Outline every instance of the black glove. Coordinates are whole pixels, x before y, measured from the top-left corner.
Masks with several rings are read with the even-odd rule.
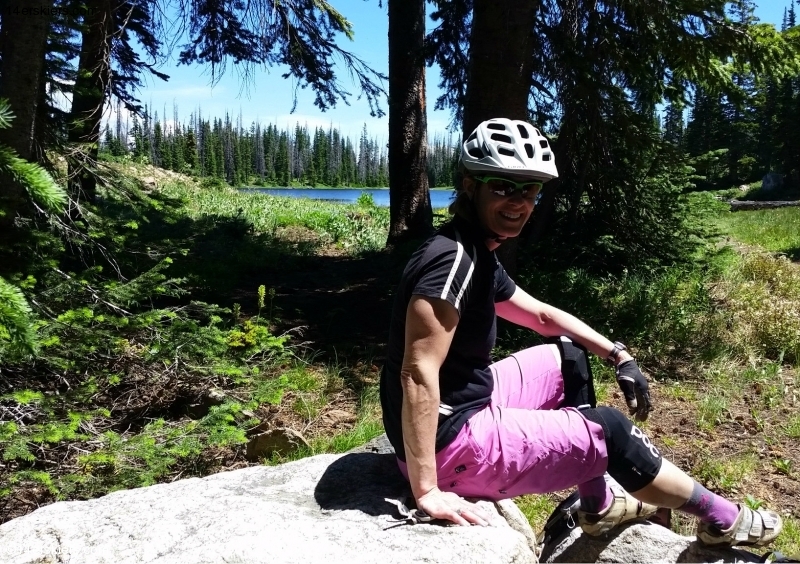
[[[649,393],[649,388],[646,380],[635,361],[633,359],[623,362],[616,367],[616,376],[618,384],[625,398],[629,410],[629,414],[634,416],[635,420],[642,421],[646,420],[652,408]]]

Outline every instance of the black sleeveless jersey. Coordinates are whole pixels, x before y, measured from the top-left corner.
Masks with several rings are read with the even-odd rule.
[[[403,393],[400,378],[405,342],[405,326],[407,307],[413,295],[445,300],[457,308],[459,319],[452,342],[439,374],[440,398],[440,415],[436,441],[436,452],[440,451],[454,439],[470,415],[488,403],[493,389],[492,374],[488,367],[492,363],[491,354],[496,338],[496,322],[495,303],[505,301],[513,295],[516,287],[496,258],[494,252],[488,250],[481,234],[466,221],[456,218],[444,226],[414,253],[405,269],[395,295],[386,359],[381,376],[380,393],[385,431],[399,458],[405,460],[401,421]]]

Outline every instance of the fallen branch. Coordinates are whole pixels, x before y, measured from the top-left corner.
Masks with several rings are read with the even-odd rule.
[[[732,212],[739,211],[765,209],[795,206],[794,207],[800,206],[800,200],[796,201],[750,201],[730,200],[729,202]]]

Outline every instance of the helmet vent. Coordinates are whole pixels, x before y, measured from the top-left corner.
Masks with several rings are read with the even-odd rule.
[[[526,153],[529,159],[533,159],[534,153],[533,146],[529,143],[525,143],[524,145]]]
[[[541,148],[546,148],[548,147],[548,143],[547,140],[540,140],[539,143]]]
[[[467,153],[472,157],[477,159],[481,159],[484,158],[484,154],[482,150],[478,147],[470,147],[467,149]]]
[[[517,127],[521,137],[524,139],[528,139],[529,138],[529,134],[526,128],[521,124],[517,124]]]
[[[508,149],[504,147],[498,147],[497,151],[502,155],[513,157],[515,156],[515,152],[512,150]]]
[[[490,123],[485,126],[489,129],[501,131],[505,131],[506,129],[504,125],[499,123]]]
[[[476,132],[473,132],[467,139],[465,143],[469,143],[471,141],[475,140],[477,136]]]
[[[551,157],[551,153],[547,152],[549,153],[543,153],[542,156],[542,161],[550,161]]]
[[[497,133],[493,133],[492,135],[491,133],[491,139],[495,141],[498,141],[510,144],[514,143],[513,142],[511,137],[507,135]]]

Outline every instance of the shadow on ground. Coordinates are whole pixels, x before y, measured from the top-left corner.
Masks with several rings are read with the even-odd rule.
[[[339,458],[326,468],[315,489],[314,498],[323,510],[357,510],[372,516],[387,515],[397,518],[398,508],[385,500],[389,499],[404,500],[410,493],[408,484],[398,470],[396,457],[392,454],[352,453]],[[356,488],[352,486],[356,483],[361,485]]]
[[[159,306],[184,304],[188,298],[231,308],[238,304],[243,315],[267,318],[276,334],[292,333],[292,343],[303,345],[327,361],[345,361],[349,358],[368,358],[382,354],[388,331],[393,291],[413,248],[407,246],[393,252],[381,251],[351,256],[320,241],[315,233],[308,231],[290,241],[273,233],[256,233],[246,217],[208,214],[196,219],[175,212],[185,203],[158,195],[159,205],[147,210],[146,217],[138,216],[124,203],[107,202],[104,207],[107,217],[138,222],[138,227],[124,233],[126,257],[120,266],[127,277],[135,276],[167,256],[172,260],[166,276],[185,279],[183,283],[191,295],[177,298],[158,298]],[[262,284],[266,290],[263,307],[259,308],[258,289]]]

